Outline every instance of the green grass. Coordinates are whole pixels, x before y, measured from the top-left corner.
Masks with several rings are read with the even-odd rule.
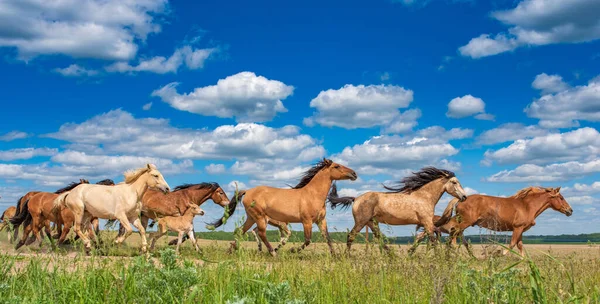
[[[38,256],[0,255],[0,302],[7,303],[220,303],[532,303],[600,303],[600,260],[597,253],[591,257],[584,254],[573,254],[556,258],[542,253],[523,260],[511,255],[499,258],[473,259],[447,251],[443,246],[427,251],[423,249],[411,257],[394,245],[392,254],[382,254],[376,246],[358,246],[350,257],[343,254],[332,256],[320,249],[294,254],[284,251],[274,258],[253,249],[242,249],[231,255],[225,253],[225,247],[219,244],[204,246],[202,256],[193,251],[188,243],[179,257],[170,249],[162,249],[153,253],[152,257],[136,256],[136,248],[108,248],[106,254],[126,256],[109,258],[100,256],[84,257],[66,257],[67,252],[62,250]],[[342,252],[343,245],[337,244],[337,251]]]

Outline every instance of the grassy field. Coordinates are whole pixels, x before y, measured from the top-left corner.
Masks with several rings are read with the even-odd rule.
[[[471,258],[463,251],[448,251],[442,245],[429,250],[423,245],[413,257],[407,255],[407,245],[393,245],[391,254],[382,253],[377,245],[356,244],[351,256],[344,254],[344,244],[336,243],[337,255],[331,257],[323,243],[312,244],[303,253],[291,254],[288,249],[299,244],[289,244],[274,258],[257,251],[254,241],[246,241],[240,250],[231,255],[226,253],[228,241],[201,240],[202,254],[198,254],[186,243],[179,257],[167,246],[165,238],[158,249],[148,257],[139,255],[136,247],[140,236],[134,235],[124,247],[107,246],[97,250],[93,256],[85,257],[79,244],[52,250],[49,243],[40,250],[34,245],[15,252],[7,242],[4,232],[0,241],[0,300],[4,303],[64,303],[68,302],[89,303],[107,302],[122,303],[465,303],[600,303],[600,247],[596,245],[526,245],[530,257],[522,260],[515,256],[493,257],[482,253],[489,246],[475,245],[476,259]],[[105,233],[103,239],[109,240],[111,236]]]

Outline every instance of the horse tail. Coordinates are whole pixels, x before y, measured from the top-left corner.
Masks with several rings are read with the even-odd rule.
[[[346,209],[347,208],[354,203],[355,199],[355,197],[339,197],[337,193],[337,187],[335,183],[332,186],[331,190],[327,198],[327,200],[330,204],[332,209],[335,209],[338,205],[342,205],[342,209]]]
[[[436,227],[439,227],[444,225],[449,222],[452,216],[452,213],[455,207],[458,203],[460,199],[454,198],[448,204],[442,215],[439,220],[434,223]]]
[[[17,226],[22,225],[26,226],[32,221],[32,217],[28,209],[29,198],[23,203],[22,203],[18,213],[15,214],[9,221],[13,226]]]
[[[228,218],[235,212],[237,204],[243,197],[246,193],[246,190],[242,190],[235,192],[233,198],[230,202],[225,208],[224,214],[221,218],[214,222],[206,224],[206,228],[209,230],[213,230],[221,226],[226,223]]]
[[[65,201],[66,203],[66,198],[69,194],[69,192],[65,192],[61,194],[53,201],[53,210],[55,211],[61,208],[58,208],[62,206],[66,207]]]
[[[18,200],[16,206],[16,208],[15,215],[19,213],[20,213],[22,202],[22,201],[24,197],[25,196],[21,196]]]

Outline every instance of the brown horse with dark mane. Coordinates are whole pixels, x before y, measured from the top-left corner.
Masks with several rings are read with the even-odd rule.
[[[174,217],[183,216],[188,208],[188,202],[199,206],[210,199],[216,204],[222,207],[227,207],[230,201],[225,192],[218,183],[208,182],[195,184],[184,184],[176,187],[170,192],[166,194],[153,189],[148,189],[142,198],[142,206],[141,219],[142,225],[146,228],[150,219],[155,220],[167,216]],[[119,236],[124,232],[120,227]],[[178,241],[175,238],[173,246]],[[186,234],[184,241],[188,238]]]
[[[471,195],[465,201],[460,203],[456,200],[451,201],[441,217],[437,222],[435,226],[441,226],[449,223],[452,228],[451,235],[453,239],[461,235],[466,228],[475,225],[495,231],[512,231],[512,236],[509,248],[511,249],[516,245],[523,257],[523,249],[522,234],[536,224],[535,221],[536,217],[549,208],[551,208],[568,216],[572,215],[573,211],[560,192],[560,187],[554,188],[529,187],[519,191],[514,195],[506,198],[483,195]],[[456,207],[456,216],[452,217],[452,211]],[[505,250],[504,255],[509,251]]]
[[[291,189],[284,189],[265,186],[260,186],[247,190],[242,190],[237,192],[232,203],[231,212],[225,216],[232,215],[237,203],[241,199],[247,214],[247,218],[241,229],[241,235],[245,234],[256,222],[258,234],[272,256],[276,256],[275,251],[267,239],[266,234],[266,228],[270,219],[286,223],[303,223],[305,240],[303,246],[292,251],[300,251],[310,244],[312,233],[312,225],[316,223],[327,242],[333,254],[333,246],[327,230],[326,213],[326,206],[327,196],[334,180],[357,180],[357,174],[351,169],[327,159],[323,159],[304,173],[300,182]],[[238,248],[235,240],[232,244],[232,249]]]

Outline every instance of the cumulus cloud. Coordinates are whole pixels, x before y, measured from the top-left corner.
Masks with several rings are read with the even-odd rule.
[[[23,139],[28,137],[31,136],[27,133],[19,131],[12,131],[5,134],[1,135],[0,136],[0,141],[6,141],[6,142],[15,140],[19,139]]]
[[[43,148],[22,148],[18,149],[15,149],[0,151],[0,160],[5,161],[21,160],[30,159],[34,157],[43,156],[50,156],[55,155],[58,151],[57,149]]]
[[[596,129],[587,127],[563,133],[552,134],[535,137],[531,139],[523,139],[517,140],[507,147],[496,150],[487,150],[484,155],[486,161],[495,162],[502,164],[520,164],[524,163],[543,164],[554,162],[563,161],[588,160],[596,158],[600,152],[600,134]]]
[[[475,58],[490,56],[514,50],[524,46],[536,46],[561,43],[581,43],[595,40],[600,38],[600,18],[597,17],[597,13],[600,9],[600,2],[593,0],[563,1],[557,0],[522,0],[514,9],[493,12],[492,17],[509,26],[508,32],[494,34],[483,34],[470,40],[468,44],[459,48],[459,52],[464,56]]]
[[[557,75],[549,75],[545,73],[537,75],[532,83],[532,87],[541,91],[542,94],[557,93],[566,90],[571,86],[564,82],[561,76]]]
[[[579,125],[578,120],[582,120],[596,122],[600,121],[600,76],[590,80],[588,84],[566,89],[557,93],[544,95],[530,104],[525,109],[525,113],[530,117],[540,119],[539,124],[544,127],[553,128],[563,128],[577,126]]]
[[[513,170],[504,170],[493,175],[487,178],[488,181],[493,182],[539,182],[562,181],[580,177],[600,172],[600,160],[596,159],[588,162],[581,162],[573,161],[542,166],[531,164],[527,164],[519,166]]]
[[[98,75],[98,71],[94,70],[87,69],[76,64],[72,64],[67,67],[63,68],[58,68],[54,69],[54,72],[58,73],[66,77],[70,77],[93,76]]]
[[[476,119],[483,120],[493,120],[494,116],[485,112],[485,105],[484,101],[480,98],[475,97],[471,95],[466,95],[462,97],[457,97],[451,100],[448,105],[448,110],[445,116],[452,118],[463,118],[471,116],[475,116]]]
[[[154,17],[167,12],[167,0],[132,0],[128,1],[112,0],[70,0],[60,1],[8,0],[0,2],[0,46],[16,48],[20,58],[26,60],[41,55],[54,55],[58,54],[81,58],[92,58],[112,60],[128,60],[134,58],[138,49],[138,43],[145,40],[148,35],[159,32],[161,28]]]
[[[586,184],[576,183],[571,187],[565,187],[560,191],[562,192],[575,195],[580,195],[587,196],[596,194],[600,193],[600,182],[596,181],[591,184]]]
[[[338,90],[332,89],[321,91],[310,103],[310,107],[315,108],[316,112],[310,117],[304,119],[304,124],[311,126],[317,124],[329,127],[340,127],[348,129],[363,128],[378,126],[387,126],[388,131],[403,130],[416,125],[416,119],[420,117],[420,110],[411,110],[401,113],[399,109],[408,107],[413,100],[413,92],[402,87],[391,85],[360,85],[356,86],[348,84]]]
[[[136,72],[150,72],[160,74],[173,73],[177,73],[181,66],[185,66],[187,69],[192,70],[203,68],[205,61],[218,50],[216,48],[200,49],[195,49],[190,46],[184,46],[184,47],[176,49],[172,55],[168,58],[161,56],[157,56],[146,59],[140,59],[137,65],[133,66],[124,61],[117,62],[106,67],[106,71],[111,72],[127,73]]]
[[[144,104],[142,108],[142,109],[146,111],[150,110],[152,106],[152,102],[151,102]]]
[[[281,101],[293,94],[294,87],[287,85],[280,81],[268,79],[251,72],[242,72],[218,81],[216,85],[197,88],[192,92],[187,94],[179,94],[176,89],[178,83],[171,83],[153,92],[151,96],[157,96],[176,109],[206,116],[215,116],[223,118],[234,118],[239,122],[259,122],[270,121],[279,113],[288,111]]]
[[[351,164],[358,174],[389,174],[396,175],[403,170],[416,169],[424,165],[441,164],[445,167],[458,167],[458,165],[445,159],[458,153],[458,149],[451,145],[448,141],[470,137],[473,130],[461,129],[446,130],[437,126],[421,130],[411,136],[375,136],[361,144],[346,148],[340,153],[333,155],[333,159],[337,159],[346,164]]]
[[[222,164],[212,164],[212,163],[206,166],[205,167],[205,171],[210,174],[221,174],[226,172],[226,169],[224,165]]]
[[[501,125],[496,128],[485,131],[478,136],[476,143],[482,145],[491,145],[511,141],[539,136],[545,136],[551,132],[547,129],[534,125],[530,126],[526,126],[520,123],[507,123]]]

